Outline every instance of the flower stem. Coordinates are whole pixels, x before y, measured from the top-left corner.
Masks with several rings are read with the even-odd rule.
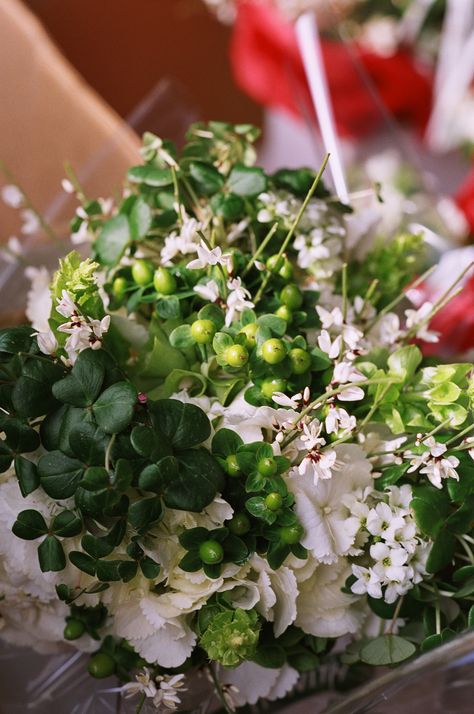
[[[212,664],[211,663],[208,667],[209,673],[215,688],[216,693],[226,713],[227,714],[233,714],[232,709],[229,707],[224,695],[221,685],[218,679]]]
[[[252,256],[249,262],[243,272],[241,277],[245,277],[248,272],[253,265],[259,257],[270,241],[278,228],[278,223],[274,223],[273,225],[255,252]]]
[[[140,700],[135,711],[135,714],[140,714],[141,710],[142,711],[146,698],[146,697],[145,693],[142,693]]]
[[[294,221],[286,237],[281,246],[276,258],[276,264],[278,265],[279,260],[283,255],[289,244],[299,224],[308,204],[312,197],[321,179],[329,159],[329,154],[326,154],[322,164],[315,178],[311,187],[308,192]],[[257,304],[261,297],[271,277],[271,272],[269,271],[265,276],[255,298],[254,303]]]

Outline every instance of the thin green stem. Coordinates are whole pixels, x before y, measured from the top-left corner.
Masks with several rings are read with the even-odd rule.
[[[364,313],[365,309],[367,305],[374,293],[379,283],[379,281],[376,277],[371,283],[368,288],[365,295],[361,310],[358,313],[359,316],[362,317]]]
[[[170,169],[172,174],[174,191],[176,205],[177,209],[178,219],[178,223],[182,226],[184,222],[183,206],[182,206],[180,198],[178,181],[177,176],[176,170],[174,166],[171,166]]]
[[[322,164],[315,178],[311,187],[308,192],[288,233],[280,248],[275,261],[277,265],[291,241],[305,211],[321,179],[329,159],[329,154],[326,154]],[[254,303],[257,304],[261,297],[271,277],[272,273],[269,271],[265,276],[255,298]]]
[[[241,277],[245,277],[246,275],[262,253],[272,238],[278,228],[278,223],[275,223],[271,228],[255,252],[252,256],[249,262],[243,272]]]
[[[106,449],[105,456],[105,468],[108,473],[110,469],[110,462],[111,452],[116,438],[116,434],[113,434],[110,439]]]
[[[466,427],[460,432],[456,434],[447,441],[445,442],[445,446],[449,446],[450,444],[458,439],[463,437],[466,434],[473,430],[474,430],[474,424],[470,424],[470,425]],[[469,445],[469,448],[472,448],[472,445]]]
[[[145,693],[142,693],[140,700],[135,711],[135,714],[140,714],[140,713],[142,710],[145,703],[146,697]]]
[[[380,310],[376,317],[371,321],[367,327],[368,331],[373,328],[376,323],[380,320],[380,318],[389,312],[395,307],[406,297],[406,293],[404,291],[400,294],[386,306]],[[430,276],[436,268],[436,266],[432,266],[428,269],[411,284],[407,286],[410,290],[414,289]]]
[[[397,602],[397,603],[387,634],[392,634],[394,628],[400,612],[404,600],[404,596],[400,596]]]
[[[84,203],[88,200],[88,198],[83,187],[78,178],[71,164],[67,160],[64,163],[64,169],[67,177],[73,186],[75,190],[77,196],[80,201]]]
[[[347,318],[348,298],[347,273],[348,268],[347,263],[344,263],[342,267],[342,308],[343,322],[345,323]]]
[[[214,669],[210,663],[208,669],[211,678],[215,688],[216,693],[226,713],[227,714],[233,714],[233,713],[227,702],[225,697],[220,683],[218,679]]]

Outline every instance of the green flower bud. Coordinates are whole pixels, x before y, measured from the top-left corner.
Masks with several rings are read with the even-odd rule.
[[[240,609],[221,612],[214,616],[201,638],[200,645],[206,652],[211,661],[215,661],[226,667],[234,667],[254,656],[259,639],[260,625],[259,619],[255,610],[247,611]]]

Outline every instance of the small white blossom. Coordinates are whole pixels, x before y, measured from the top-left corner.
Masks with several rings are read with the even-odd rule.
[[[331,312],[327,310],[323,307],[319,305],[315,307],[321,322],[322,327],[324,330],[328,330],[333,327],[341,328],[343,324],[343,315],[341,310],[339,307],[335,307]]]
[[[356,565],[352,565],[352,573],[358,579],[351,585],[351,589],[355,594],[362,595],[367,594],[372,597],[378,599],[382,597],[381,583],[379,578],[375,572],[372,569]]]
[[[415,336],[421,340],[432,343],[437,342],[439,338],[439,333],[429,330],[426,323],[433,310],[433,304],[427,300],[418,310],[410,309],[405,310],[406,322],[406,330],[415,330]]]
[[[0,254],[4,261],[5,262],[11,264],[15,264],[19,262],[24,254],[24,248],[16,236],[11,236],[4,247],[0,248]]]
[[[421,474],[425,474],[433,485],[437,488],[442,489],[442,479],[452,478],[459,481],[459,476],[456,469],[460,462],[458,458],[454,456],[444,456],[447,449],[446,445],[435,440],[433,436],[423,440],[423,444],[428,449],[419,455],[414,455],[410,452],[405,453],[405,458],[411,458],[410,463],[410,467],[406,473],[410,473],[419,470]]]
[[[70,180],[66,178],[62,178],[61,185],[64,192],[68,194],[73,194],[75,190],[74,186]]]
[[[121,690],[125,698],[129,698],[141,694],[148,698],[154,698],[157,693],[157,688],[155,683],[151,677],[151,671],[145,666],[143,672],[140,672],[135,675],[135,682],[127,682],[122,686]]]
[[[229,269],[231,268],[232,260],[231,254],[223,254],[222,249],[218,246],[212,249],[208,248],[205,242],[201,240],[200,244],[197,247],[198,258],[186,264],[188,269],[203,269],[209,266],[221,265]]]
[[[374,536],[383,536],[384,540],[388,540],[393,541],[395,532],[401,529],[406,525],[403,517],[395,514],[389,505],[381,501],[377,506],[369,511],[366,526],[368,531]]]
[[[229,289],[229,293],[227,299],[227,311],[225,321],[226,326],[230,325],[234,319],[237,313],[241,313],[244,309],[248,308],[250,309],[254,307],[254,303],[248,299],[252,296],[246,288],[242,287],[241,278],[238,277],[228,281],[227,285]]]
[[[337,359],[340,355],[342,344],[342,338],[340,335],[332,341],[328,331],[323,329],[318,337],[318,344],[320,349],[324,352],[332,359]]]
[[[297,410],[299,407],[303,398],[303,394],[299,393],[290,397],[281,392],[274,392],[272,396],[272,400],[280,406],[287,407],[291,409]]]
[[[21,232],[25,235],[31,235],[35,233],[40,229],[41,225],[39,217],[33,210],[29,209],[23,209],[20,214],[23,222],[21,228]]]
[[[45,354],[51,355],[56,353],[58,346],[54,333],[50,330],[46,332],[33,333],[33,336],[37,337],[38,346],[41,352]]]
[[[193,289],[202,299],[207,300],[211,302],[216,302],[219,297],[219,286],[215,280],[211,280],[204,284],[200,284],[196,285]]]
[[[9,184],[2,187],[1,192],[1,197],[4,203],[12,208],[19,209],[23,204],[24,199],[23,192],[19,188],[19,187],[13,184]]]
[[[373,569],[378,577],[389,581],[402,582],[404,581],[406,573],[405,565],[408,558],[408,553],[401,547],[392,548],[382,542],[378,542],[370,547],[370,554],[376,562]]]
[[[341,430],[344,431],[351,431],[355,429],[357,424],[355,416],[349,414],[346,410],[331,403],[325,421],[325,426],[327,434],[336,433]]]

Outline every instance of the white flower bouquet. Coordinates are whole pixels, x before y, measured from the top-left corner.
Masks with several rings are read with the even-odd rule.
[[[456,292],[458,280],[435,302],[412,310],[407,298],[423,263],[423,239],[403,232],[389,244],[374,240],[367,251],[356,212],[329,195],[318,175],[307,169],[281,170],[271,176],[254,166],[254,128],[217,123],[192,126],[183,151],[152,135],[144,135],[143,164],[130,169],[119,203],[90,200],[75,179],[64,186],[81,200],[72,227],[74,240],[90,241],[91,258],[83,259],[75,251],[63,259],[45,295],[37,285],[27,309],[33,325],[0,330],[0,610],[4,640],[50,652],[67,647],[91,653],[88,670],[95,677],[119,676],[125,696],[137,696],[137,707],[178,708],[188,671],[208,670],[225,710],[259,699],[285,697],[300,676],[329,662],[392,665],[437,646],[472,625],[474,589],[473,521],[474,477],[472,434],[473,364],[445,364],[424,356],[416,342],[437,340],[429,321]]]

